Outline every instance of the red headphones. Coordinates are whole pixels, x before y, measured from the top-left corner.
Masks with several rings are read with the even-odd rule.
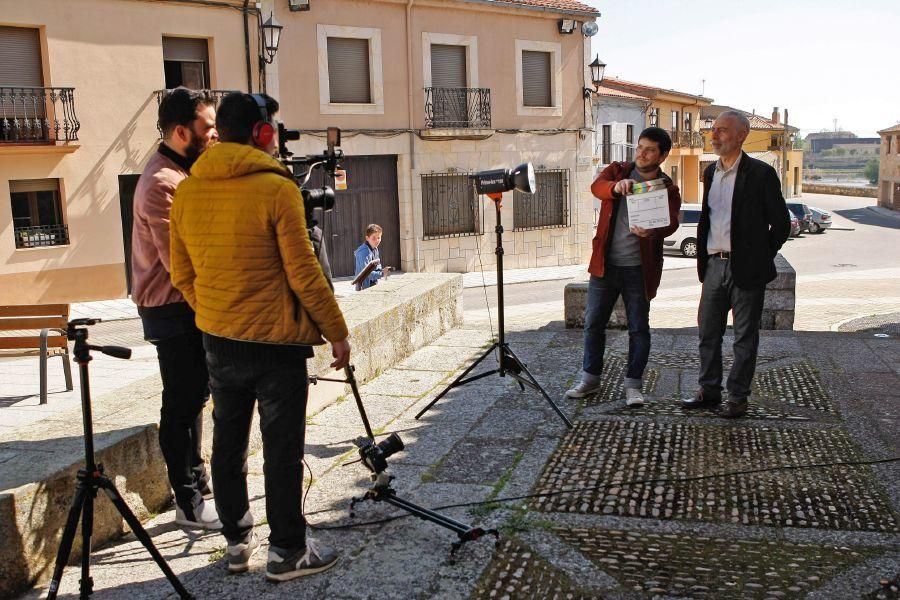
[[[255,145],[264,148],[270,144],[275,135],[275,128],[270,121],[266,106],[266,100],[260,94],[250,94],[257,104],[260,112],[261,120],[256,122],[253,126],[252,131],[252,140]]]

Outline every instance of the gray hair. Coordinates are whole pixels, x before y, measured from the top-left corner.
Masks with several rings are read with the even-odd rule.
[[[718,118],[727,117],[732,117],[738,121],[745,131],[749,132],[751,128],[750,122],[746,115],[740,112],[732,110],[728,110],[719,114]]]

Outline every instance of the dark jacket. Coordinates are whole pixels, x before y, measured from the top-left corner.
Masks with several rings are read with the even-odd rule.
[[[621,201],[625,197],[614,194],[613,189],[617,182],[628,177],[635,167],[634,162],[613,162],[603,170],[591,186],[591,191],[601,202],[600,212],[596,232],[593,241],[593,248],[588,270],[594,276],[603,277],[605,272],[605,259],[612,241],[611,224],[615,222],[618,210],[628,210]],[[666,174],[660,173],[667,186],[670,221],[669,226],[653,229],[651,237],[639,238],[640,255],[646,295],[649,300],[654,298],[661,280],[663,261],[663,240],[676,231],[679,225],[678,219],[681,203],[681,198],[678,188]]]
[[[733,280],[738,287],[744,289],[757,289],[763,287],[777,276],[773,259],[790,234],[790,220],[787,207],[781,191],[781,184],[776,172],[770,165],[742,153],[736,176],[732,201],[731,228],[731,268]],[[700,281],[704,280],[708,257],[707,244],[710,222],[708,197],[717,163],[713,163],[704,170],[704,191],[701,214],[698,226],[698,273]]]

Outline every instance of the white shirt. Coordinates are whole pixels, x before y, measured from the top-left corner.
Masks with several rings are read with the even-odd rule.
[[[721,158],[717,161],[713,179],[708,196],[710,226],[707,241],[707,253],[712,254],[718,252],[731,252],[731,219],[732,201],[736,177],[742,154],[741,153],[730,168],[724,169]]]

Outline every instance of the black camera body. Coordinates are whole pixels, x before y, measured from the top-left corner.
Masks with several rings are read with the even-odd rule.
[[[329,127],[327,131],[327,147],[324,153],[316,155],[308,155],[301,158],[294,158],[292,152],[287,147],[287,142],[300,140],[300,130],[287,128],[280,121],[278,125],[279,143],[279,156],[282,163],[291,170],[304,198],[304,203],[309,217],[312,210],[317,208],[327,211],[332,209],[334,205],[334,190],[328,186],[316,189],[307,189],[303,187],[308,181],[313,169],[320,166],[328,176],[334,178],[337,170],[341,167],[340,162],[343,157],[343,151],[339,149],[340,143],[340,128]]]
[[[359,455],[362,463],[376,476],[387,470],[387,459],[395,453],[404,449],[404,444],[401,439],[396,433],[392,433],[387,438],[376,444],[371,439],[364,437],[359,437],[353,442],[359,449]]]

